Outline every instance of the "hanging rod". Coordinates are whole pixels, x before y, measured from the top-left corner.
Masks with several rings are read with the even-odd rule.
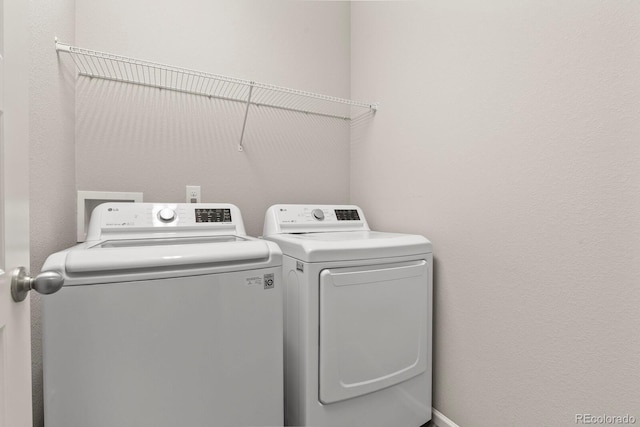
[[[55,45],[57,52],[69,53],[80,75],[175,91],[185,93],[238,102],[248,105],[273,108],[347,120],[354,119],[364,114],[377,111],[378,103],[366,103],[267,84],[199,71],[82,48],[58,42],[56,37]]]

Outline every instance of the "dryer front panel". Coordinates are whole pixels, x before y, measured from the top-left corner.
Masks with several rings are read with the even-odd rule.
[[[425,259],[408,262],[358,267],[324,269],[320,274],[319,341],[319,397],[321,402],[327,404],[373,392],[401,382],[425,372],[427,367],[428,325],[430,301],[429,282],[429,264]]]

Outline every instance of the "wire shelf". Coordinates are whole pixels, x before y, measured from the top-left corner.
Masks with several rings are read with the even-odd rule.
[[[360,102],[262,83],[193,70],[91,50],[60,43],[56,40],[56,51],[70,54],[80,75],[170,90],[185,93],[244,103],[246,107],[242,133],[243,134],[250,105],[261,106],[305,113],[346,120],[351,120],[376,111],[378,104]],[[240,150],[242,150],[242,136],[241,134]]]

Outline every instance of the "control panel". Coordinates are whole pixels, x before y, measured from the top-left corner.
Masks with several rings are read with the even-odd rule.
[[[231,222],[232,220],[231,213],[231,209],[195,209],[195,217],[196,223],[206,223]]]
[[[264,235],[285,232],[297,233],[308,232],[333,231],[369,230],[368,226],[361,209],[356,206],[334,205],[275,205],[270,207],[265,218],[265,224]]]
[[[106,234],[120,234],[142,232],[165,232],[180,233],[195,230],[200,234],[222,234],[245,235],[244,227],[239,209],[235,206],[230,204],[194,203],[162,204],[149,203],[105,203],[95,208],[91,216],[87,240],[95,240]]]
[[[335,212],[337,220],[342,221],[359,221],[360,219],[357,209],[336,209]]]

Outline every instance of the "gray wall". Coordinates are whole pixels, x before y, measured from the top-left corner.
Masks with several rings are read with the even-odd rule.
[[[232,202],[241,208],[248,234],[261,235],[264,212],[273,203],[347,203],[349,195],[349,124],[344,121],[263,108],[250,110],[243,153],[237,151],[244,110],[240,104],[81,77],[76,82],[71,59],[62,53],[57,61],[52,39],[56,35],[64,42],[84,47],[183,67],[347,98],[350,91],[350,9],[348,3],[293,2],[285,0],[151,1],[147,0],[98,2],[87,0],[66,1],[53,4],[33,0],[31,101],[31,271],[37,274],[48,254],[72,245],[75,240],[75,190],[118,191],[142,191],[146,202],[180,202],[185,200],[185,185],[201,185],[203,202]],[[39,297],[32,297],[34,392],[34,426],[42,425],[41,342]]]
[[[352,2],[352,97],[377,99],[382,105],[369,131],[355,134],[351,155],[351,201],[363,207],[373,228],[421,233],[433,240],[435,257],[435,331],[434,407],[461,426],[575,426],[575,413],[635,415],[640,420],[640,309],[640,120],[640,3],[633,1],[468,1]]]
[[[75,28],[75,0],[61,0],[54,2],[30,0],[30,112],[30,165],[29,177],[30,185],[30,266],[32,274],[38,273],[44,260],[51,253],[75,244],[75,149],[74,145],[75,123],[75,71],[59,61],[54,46],[54,36],[73,44]],[[36,292],[31,292],[32,334],[33,417],[35,426],[42,426],[42,363],[40,297]]]
[[[503,425],[571,425],[576,412],[638,414],[640,367],[639,315],[640,239],[639,113],[640,25],[637,1],[489,2],[354,2],[351,7],[341,2],[237,1],[187,2],[67,0],[54,4],[32,0],[31,141],[31,270],[37,274],[47,254],[71,245],[75,238],[75,190],[144,191],[146,201],[182,201],[186,184],[201,184],[204,201],[231,201],[242,208],[249,233],[260,234],[263,211],[272,202],[348,202],[361,204],[375,229],[423,233],[434,241],[436,252],[434,406],[462,426]],[[346,125],[270,111],[251,111],[245,153],[236,152],[239,108],[197,98],[81,78],[76,85],[67,58],[55,59],[52,36],[80,46],[339,96],[381,101],[381,109],[373,120],[360,121],[353,129],[350,153]],[[42,425],[39,299],[33,296],[34,425]]]
[[[143,191],[145,201],[185,201],[185,185],[201,185],[204,202],[222,201],[237,204],[242,210],[248,234],[260,235],[265,209],[276,202],[347,202],[349,194],[349,126],[344,121],[262,108],[250,108],[244,141],[245,153],[237,152],[245,105],[141,87],[131,86],[81,77],[77,87],[76,159],[78,190]],[[118,0],[103,2],[77,0],[76,37],[79,46],[256,81],[348,98],[350,91],[350,9],[347,3],[272,1],[192,1]]]

